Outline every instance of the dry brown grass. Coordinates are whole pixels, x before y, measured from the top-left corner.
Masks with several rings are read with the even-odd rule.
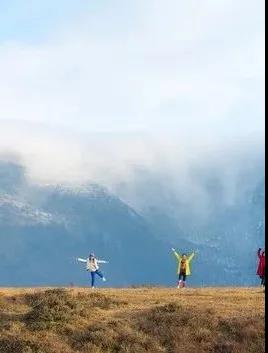
[[[147,352],[156,353],[174,353],[178,352],[193,353],[235,353],[241,352],[264,353],[264,293],[259,289],[224,288],[206,289],[185,289],[181,290],[162,288],[100,289],[94,290],[77,288],[65,289],[33,289],[0,289],[0,353],[7,353],[143,353]]]

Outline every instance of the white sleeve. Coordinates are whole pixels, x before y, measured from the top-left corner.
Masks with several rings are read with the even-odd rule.
[[[101,263],[105,264],[109,262],[108,261],[102,260],[97,260],[97,263]]]
[[[87,260],[86,259],[78,258],[77,257],[77,261],[80,262],[87,263]]]

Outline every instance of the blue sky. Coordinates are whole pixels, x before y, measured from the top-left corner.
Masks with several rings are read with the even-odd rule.
[[[5,136],[4,127],[20,130],[21,124],[34,132],[37,126],[80,133],[143,133],[158,136],[169,136],[181,141],[214,139],[219,140],[246,138],[261,138],[264,128],[264,0],[251,1],[211,0],[118,0],[14,1],[0,1],[0,129]]]
[[[63,26],[77,16],[86,11],[92,14],[101,7],[104,1],[86,1],[80,0],[74,1],[70,0],[48,1],[37,0],[31,1],[9,0],[11,1],[0,1],[0,29],[1,41],[4,42],[8,40],[28,42],[38,42],[46,40],[47,37],[51,35],[61,26]]]

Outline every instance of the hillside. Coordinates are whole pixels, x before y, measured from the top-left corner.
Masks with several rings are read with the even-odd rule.
[[[264,353],[264,295],[261,289],[218,288],[210,289],[188,289],[179,291],[175,289],[159,288],[103,289],[93,290],[76,288],[66,289],[0,289],[0,353],[7,353],[146,353],[174,353],[178,352],[197,353],[239,353]]]
[[[148,284],[153,285],[173,285],[176,263],[170,251],[170,247],[176,247],[179,251],[188,252],[198,248],[199,252],[193,263],[194,268],[191,285],[220,286],[249,286],[257,284],[256,269],[256,248],[263,245],[264,233],[263,213],[264,207],[264,185],[262,181],[258,183],[259,171],[250,183],[250,191],[244,194],[240,201],[226,208],[217,194],[221,188],[221,184],[214,186],[209,183],[207,193],[215,206],[207,222],[201,224],[183,204],[176,203],[171,193],[167,200],[164,195],[168,189],[167,183],[154,185],[153,180],[141,189],[139,199],[150,200],[155,208],[142,209],[135,207],[117,192],[112,192],[101,185],[90,183],[83,185],[37,185],[27,178],[27,172],[23,167],[15,163],[0,161],[0,285],[5,286],[67,286],[71,283],[81,286],[88,285],[88,277],[83,268],[75,263],[74,257],[85,257],[93,250],[98,256],[109,260],[110,264],[103,268],[111,286],[123,286]],[[159,271],[159,259],[163,260]],[[207,267],[214,269],[208,272]]]
[[[92,251],[109,260],[113,269],[113,276],[109,276],[110,267],[106,266],[105,270],[108,277],[113,277],[113,285],[126,285],[145,281],[145,277],[139,276],[146,267],[146,277],[150,277],[150,283],[157,283],[164,280],[165,275],[159,276],[155,269],[158,262],[157,258],[163,258],[165,252],[161,241],[155,238],[142,217],[117,197],[104,188],[95,184],[86,185],[82,187],[54,186],[47,186],[32,185],[25,180],[23,169],[16,165],[0,163],[0,272],[1,284],[9,286],[18,285],[69,285],[72,281],[86,286],[88,279],[83,268],[75,263],[74,258],[80,256],[85,257]],[[136,261],[136,272],[131,266]],[[139,263],[135,260],[139,253]],[[164,265],[164,269],[168,272],[168,266]],[[17,177],[10,180],[10,175]],[[147,263],[152,264],[148,268]]]

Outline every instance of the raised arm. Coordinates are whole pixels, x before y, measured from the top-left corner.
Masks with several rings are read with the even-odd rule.
[[[179,253],[178,254],[174,248],[172,248],[173,253],[176,258],[180,261],[181,259],[181,257]]]
[[[196,253],[197,252],[191,252],[193,253],[189,256],[188,260],[189,262],[192,261],[192,260],[194,257]]]
[[[77,258],[77,260],[78,262],[87,263],[87,259],[79,258]]]
[[[98,263],[107,264],[108,262],[109,261],[103,260],[97,260]]]

